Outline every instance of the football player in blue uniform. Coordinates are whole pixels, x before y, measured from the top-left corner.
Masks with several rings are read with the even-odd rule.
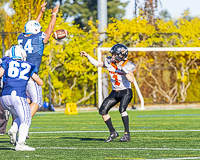
[[[15,45],[8,50],[9,54],[10,57],[6,57],[2,58],[2,61],[0,69],[0,77],[4,76],[3,86],[2,91],[1,103],[5,109],[9,110],[15,117],[15,119],[12,126],[11,127],[8,132],[9,137],[12,144],[16,144],[15,150],[18,151],[33,151],[36,149],[31,147],[30,147],[25,144],[27,133],[28,135],[29,128],[31,124],[31,114],[30,107],[27,100],[26,87],[29,80],[31,77],[38,85],[42,85],[43,83],[42,78],[41,80],[37,74],[36,67],[36,66],[24,61],[26,58],[26,53],[24,49],[20,46],[19,45]],[[17,131],[19,133],[18,142],[16,142]]]
[[[116,44],[111,48],[111,52],[112,56],[107,56],[103,62],[99,62],[93,58],[88,54],[84,51],[81,52],[81,55],[87,57],[90,62],[95,66],[102,67],[106,68],[109,72],[111,80],[112,86],[112,90],[108,97],[104,99],[103,103],[101,105],[99,110],[99,114],[103,116],[102,117],[110,132],[110,135],[106,141],[106,142],[110,142],[112,141],[119,136],[117,132],[115,130],[112,124],[111,118],[108,112],[113,107],[118,103],[120,102],[119,109],[119,111],[121,115],[124,126],[125,131],[123,136],[120,139],[121,142],[125,142],[130,141],[129,123],[129,119],[128,114],[126,111],[128,105],[131,101],[132,97],[132,92],[131,85],[134,81],[134,77],[133,72],[136,71],[136,65],[132,62],[128,60],[127,59],[128,54],[128,50],[126,46],[122,44]]]
[[[44,44],[49,40],[50,36],[52,33],[55,26],[56,20],[56,13],[57,15],[59,9],[59,5],[57,5],[53,8],[52,12],[52,16],[50,21],[48,27],[45,32],[41,32],[41,28],[42,28],[39,22],[43,12],[44,12],[46,3],[43,3],[41,10],[36,20],[31,20],[26,23],[24,27],[25,29],[25,33],[21,33],[18,37],[18,44],[23,47],[27,54],[27,61],[36,66],[36,67],[37,74],[41,63],[44,48]],[[30,79],[27,86],[27,94],[29,98],[30,96],[31,102],[30,106],[31,108],[31,116],[33,117],[36,112],[37,112],[38,108],[42,106],[43,104],[42,94],[42,90],[41,86],[37,85],[37,83],[31,79]]]

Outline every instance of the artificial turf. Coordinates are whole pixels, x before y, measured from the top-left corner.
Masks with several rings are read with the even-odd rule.
[[[0,136],[0,156],[2,160],[31,159],[59,160],[64,159],[86,160],[117,159],[196,159],[200,159],[200,109],[182,109],[178,110],[146,110],[142,111],[136,110],[128,110],[131,134],[131,140],[128,142],[119,142],[119,138],[114,140],[113,142],[106,143],[104,140],[108,138],[109,134],[108,130],[101,117],[98,113],[98,111],[82,111],[75,115],[66,115],[60,112],[39,112],[33,117],[31,126],[29,132],[30,139],[27,139],[26,144],[37,149],[35,150],[37,151],[27,152],[14,151],[14,146],[9,143],[9,138],[7,134]],[[121,137],[123,134],[124,129],[121,117],[118,111],[110,111],[110,113],[114,127]],[[10,117],[7,129],[8,130],[11,124],[12,118]]]

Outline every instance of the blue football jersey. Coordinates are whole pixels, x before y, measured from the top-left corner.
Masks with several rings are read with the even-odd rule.
[[[40,32],[37,34],[33,34],[27,37],[25,33],[21,33],[18,37],[18,44],[22,46],[27,53],[27,59],[26,61],[31,63],[35,65],[37,68],[37,73],[38,71],[41,63],[44,47],[44,43],[43,41],[46,36],[44,32]]]
[[[28,82],[28,81],[33,74],[34,73],[36,73],[35,68],[36,70],[36,66],[24,61],[20,61],[12,60],[14,59],[7,57],[2,58],[3,62],[2,61],[1,67],[4,68],[5,72],[4,73],[4,79],[3,83],[2,96],[7,95],[11,95],[11,93],[14,89],[17,93],[17,97],[18,96],[26,98],[27,97],[26,92],[26,86]]]

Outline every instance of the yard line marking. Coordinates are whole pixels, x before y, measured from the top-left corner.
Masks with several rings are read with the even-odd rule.
[[[94,150],[92,149],[97,150],[172,150],[187,151],[200,151],[200,149],[196,149],[188,148],[190,149],[178,148],[86,148],[70,147],[35,147],[38,149],[73,149],[71,150],[76,149],[83,149]]]
[[[200,159],[200,157],[186,157],[184,158],[162,158],[161,160],[181,160],[190,159],[188,160],[193,159]],[[147,160],[158,160],[160,159],[144,159]]]
[[[200,130],[132,130],[129,132],[200,132]],[[52,131],[50,132],[28,132],[31,133],[37,134],[50,133],[48,134],[53,133],[87,133],[102,132],[110,132],[108,131],[54,131],[54,132]],[[122,130],[120,131],[116,131],[119,132],[125,132]]]

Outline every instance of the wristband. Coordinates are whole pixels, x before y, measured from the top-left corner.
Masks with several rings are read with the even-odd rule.
[[[52,15],[58,15],[56,13],[52,13]]]

